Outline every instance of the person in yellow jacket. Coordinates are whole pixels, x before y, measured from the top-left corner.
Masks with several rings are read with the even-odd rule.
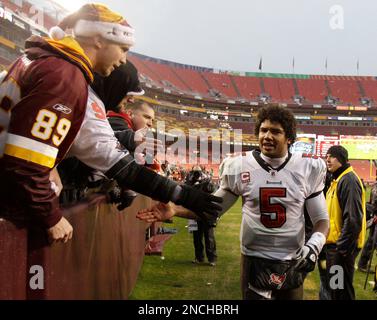
[[[328,170],[332,173],[332,181],[326,195],[326,199],[330,222],[330,231],[326,243],[326,257],[328,277],[331,297],[332,300],[355,300],[355,294],[353,284],[354,268],[355,260],[364,243],[366,231],[366,205],[365,192],[362,182],[348,162],[348,152],[343,146],[333,146],[327,151],[326,161]],[[336,279],[331,279],[334,277],[339,277]]]

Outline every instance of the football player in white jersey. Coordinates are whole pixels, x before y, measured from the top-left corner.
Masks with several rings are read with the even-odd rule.
[[[255,133],[259,141],[259,150],[250,151],[224,160],[220,167],[221,184],[215,195],[223,198],[222,213],[226,212],[235,203],[239,196],[243,198],[241,233],[241,275],[242,295],[244,299],[303,299],[303,283],[306,273],[313,270],[319,253],[325,243],[329,228],[329,222],[323,190],[327,166],[323,160],[312,155],[298,153],[290,154],[289,147],[296,139],[296,123],[293,113],[287,109],[277,106],[268,106],[259,111],[255,128]],[[164,220],[175,215],[188,218],[193,217],[193,213],[174,205],[165,205],[160,203],[154,207],[140,211],[137,216],[144,221]],[[304,209],[305,205],[313,224],[313,234],[304,245]]]

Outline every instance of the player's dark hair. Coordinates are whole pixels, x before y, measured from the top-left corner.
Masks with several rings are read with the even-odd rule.
[[[292,112],[292,111],[283,107],[275,105],[270,105],[260,109],[257,115],[256,123],[255,128],[255,135],[258,136],[261,125],[265,120],[269,120],[271,122],[279,123],[282,127],[284,131],[287,138],[291,140],[291,145],[295,141],[296,137],[296,121]]]

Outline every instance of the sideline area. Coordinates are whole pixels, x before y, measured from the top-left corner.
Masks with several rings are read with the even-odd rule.
[[[194,258],[194,248],[191,235],[186,228],[187,220],[180,218],[174,218],[174,224],[166,225],[180,230],[166,244],[163,251],[163,256],[146,256],[136,286],[129,299],[141,300],[241,300],[240,283],[240,260],[239,233],[241,218],[241,199],[221,219],[215,231],[217,245],[218,259],[217,264],[214,268],[205,263],[196,266],[191,262]],[[356,300],[376,300],[377,296],[372,292],[372,285],[368,285],[367,290],[363,289],[366,274],[356,270],[355,279]],[[305,288],[304,299],[309,300],[317,300],[319,289],[319,277],[317,269],[309,275],[305,282]],[[369,274],[369,281],[373,281],[373,275]],[[377,263],[375,256],[373,266]]]

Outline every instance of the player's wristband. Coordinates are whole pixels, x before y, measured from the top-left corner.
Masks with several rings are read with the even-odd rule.
[[[320,232],[315,232],[315,234],[314,232],[308,241],[307,241],[306,245],[311,247],[315,251],[318,256],[320,252],[321,252],[323,247],[326,242],[326,238],[324,234]]]

